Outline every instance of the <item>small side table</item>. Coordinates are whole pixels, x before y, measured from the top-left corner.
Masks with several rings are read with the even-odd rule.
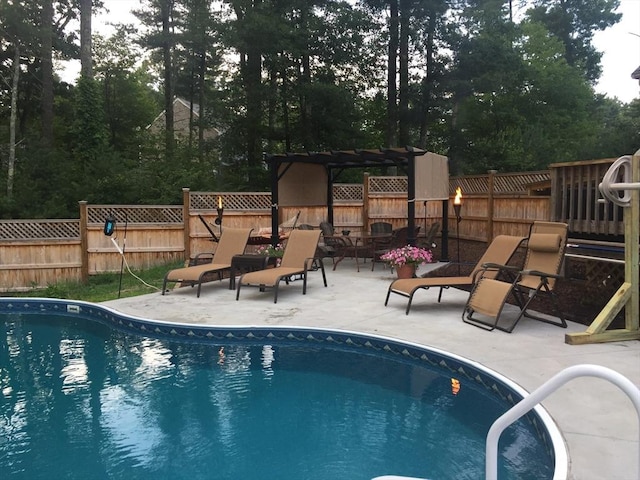
[[[231,261],[229,289],[235,290],[235,277],[239,274],[265,269],[270,261],[270,257],[262,255],[250,254],[242,254],[233,256]]]

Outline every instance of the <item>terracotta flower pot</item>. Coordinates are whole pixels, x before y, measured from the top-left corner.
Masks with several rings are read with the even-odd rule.
[[[416,269],[416,266],[412,264],[404,264],[404,265],[396,267],[395,270],[396,270],[397,278],[401,279],[412,278],[414,277]]]

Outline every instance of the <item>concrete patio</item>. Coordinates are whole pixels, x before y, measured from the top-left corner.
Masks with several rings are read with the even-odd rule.
[[[110,301],[103,304],[122,312],[141,317],[172,322],[214,325],[297,326],[347,330],[380,335],[443,349],[477,362],[511,379],[528,391],[532,391],[564,368],[579,364],[596,364],[610,368],[629,378],[636,385],[640,385],[640,341],[571,346],[564,343],[565,333],[585,331],[586,326],[570,322],[567,329],[526,319],[522,320],[511,335],[499,331],[487,332],[462,322],[461,313],[468,294],[455,288],[444,291],[442,304],[437,304],[437,289],[416,293],[410,315],[405,315],[406,299],[394,294],[384,307],[387,288],[394,276],[379,264],[372,273],[368,263],[357,273],[354,262],[346,259],[332,272],[330,260],[326,262],[328,287],[324,289],[319,271],[311,273],[306,296],[301,295],[302,283],[281,284],[277,304],[273,304],[273,293],[251,288],[242,288],[240,300],[236,302],[236,292],[228,290],[228,280],[203,284],[201,298],[196,298],[195,288],[177,288],[163,296],[159,293]],[[615,386],[598,378],[580,378],[570,382],[542,403],[559,426],[568,447],[570,480],[627,480],[640,478],[640,462],[639,420],[629,398]]]

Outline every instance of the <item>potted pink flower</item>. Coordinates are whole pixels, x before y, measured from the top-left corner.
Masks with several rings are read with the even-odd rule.
[[[433,255],[431,251],[426,249],[410,245],[406,245],[389,251],[381,255],[380,259],[391,266],[397,273],[399,278],[407,277],[408,278],[412,277],[419,266],[433,262]]]
[[[257,254],[269,257],[269,266],[279,266],[284,253],[284,246],[281,244],[277,244],[275,247],[269,244],[270,245],[262,245],[257,248],[256,252]]]
[[[284,252],[284,248],[282,244],[277,244],[275,247],[269,244],[270,245],[262,245],[258,247],[256,252],[257,254],[272,257],[281,258]]]

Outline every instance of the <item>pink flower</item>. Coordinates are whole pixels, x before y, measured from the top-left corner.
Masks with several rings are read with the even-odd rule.
[[[380,257],[381,259],[389,264],[393,267],[398,267],[407,264],[412,264],[417,266],[426,264],[432,262],[433,258],[432,251],[415,246],[407,245],[405,246],[391,250]]]

